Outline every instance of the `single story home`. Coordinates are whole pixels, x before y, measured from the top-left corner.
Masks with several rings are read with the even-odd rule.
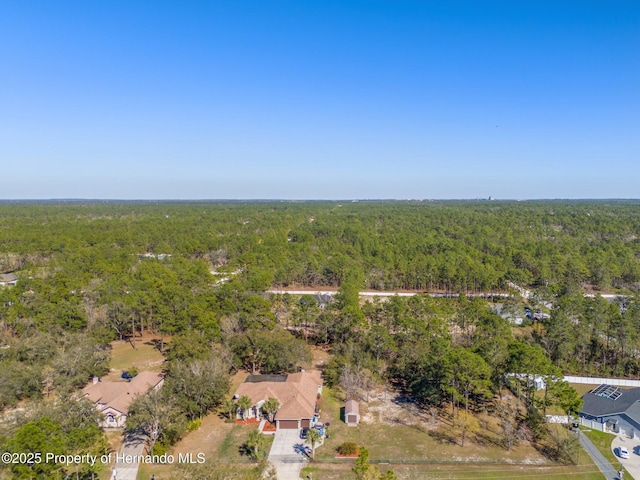
[[[4,274],[0,274],[0,286],[12,286],[17,284],[18,279],[16,275],[12,273],[2,273]]]
[[[276,398],[281,406],[275,415],[276,429],[298,429],[306,427],[311,427],[313,422],[317,419],[317,400],[322,391],[323,380],[319,370],[311,370],[285,375],[249,375],[245,381],[239,387],[233,399],[237,399],[243,396],[248,396],[252,402],[252,407],[245,414],[245,418],[261,418],[260,410],[265,401],[270,398]]]
[[[640,388],[626,389],[604,384],[587,393],[583,397],[584,402],[580,415],[582,424],[613,433],[625,434],[633,438],[640,430]]]
[[[346,402],[344,415],[345,423],[349,426],[357,426],[360,420],[359,403],[355,400],[351,399]]]
[[[159,389],[165,380],[161,373],[145,371],[139,373],[129,381],[101,381],[95,376],[93,381],[83,389],[83,396],[93,402],[98,410],[104,415],[104,419],[101,425],[104,428],[124,428],[130,405],[137,396],[145,393],[152,388]]]
[[[313,297],[317,304],[320,309],[324,309],[328,306],[332,304],[334,300],[334,296],[329,294],[323,294],[317,293],[319,294],[314,294]]]

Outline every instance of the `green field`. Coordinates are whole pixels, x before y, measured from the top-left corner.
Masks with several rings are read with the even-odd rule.
[[[157,347],[157,339],[160,337],[150,336],[145,336],[144,339],[137,338],[134,349],[130,341],[115,341],[111,343],[111,352],[110,375],[113,379],[120,378],[120,374],[125,371],[135,367],[138,371],[161,371],[165,360],[163,355]]]

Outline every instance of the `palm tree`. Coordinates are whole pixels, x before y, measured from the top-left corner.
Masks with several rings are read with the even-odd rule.
[[[310,428],[307,432],[307,434],[305,442],[311,445],[312,449],[312,459],[315,460],[315,448],[316,444],[322,440],[322,436],[318,430],[314,428]]]
[[[252,407],[253,403],[250,397],[246,395],[242,395],[236,402],[238,407],[241,411],[241,413],[243,421],[246,421],[246,415],[250,408]]]
[[[271,397],[266,400],[262,406],[262,410],[267,416],[270,423],[273,424],[275,419],[275,415],[280,407],[279,401],[275,398]]]
[[[232,399],[228,399],[223,405],[223,409],[224,411],[228,416],[229,420],[233,420],[238,408],[238,406]]]
[[[266,437],[258,431],[258,429],[252,430],[247,439],[246,446],[250,453],[250,456],[257,461],[260,457],[260,452],[265,449],[266,443]]]

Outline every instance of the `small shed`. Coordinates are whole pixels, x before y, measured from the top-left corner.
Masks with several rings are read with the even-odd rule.
[[[347,426],[357,426],[360,420],[359,405],[357,401],[352,399],[347,401],[345,407],[345,412],[344,416]]]

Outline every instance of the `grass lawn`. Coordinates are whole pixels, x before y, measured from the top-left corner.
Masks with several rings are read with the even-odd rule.
[[[248,457],[240,454],[240,448],[254,427],[238,425],[227,423],[219,414],[214,412],[204,417],[201,426],[198,430],[187,433],[173,448],[171,452],[177,459],[179,453],[191,453],[195,456],[199,453],[204,453],[207,463],[223,462],[227,463],[232,462],[237,468],[249,470],[255,468],[255,463],[251,463]],[[142,465],[139,471],[138,479],[149,479],[152,473],[160,480],[176,478],[175,466],[149,465]],[[248,373],[244,372],[235,375],[232,379],[232,385],[229,396],[235,392],[239,384],[243,382]],[[268,449],[270,447],[273,437],[269,437]]]
[[[623,468],[621,461],[616,457],[611,448],[615,436],[616,435],[596,430],[581,428],[582,432],[586,435],[616,470]]]
[[[340,419],[340,409],[343,405],[342,401],[336,397],[330,388],[324,387],[321,403],[321,421],[331,423],[329,430],[330,439],[326,439],[324,445],[316,450],[316,455],[321,459],[331,459],[335,457],[337,446],[346,441],[353,441],[360,445],[364,445],[369,451],[372,459],[396,461],[400,460],[437,461],[463,461],[468,458],[472,458],[476,461],[499,461],[524,462],[532,464],[546,464],[550,462],[534,448],[526,443],[507,451],[499,444],[499,436],[494,432],[486,430],[480,432],[476,438],[472,435],[465,442],[464,448],[459,445],[460,439],[453,434],[450,427],[443,422],[433,431],[428,431],[418,423],[412,425],[383,421],[366,424],[362,423],[357,427],[347,427]],[[360,409],[366,408],[366,404],[362,401]]]
[[[429,431],[417,422],[413,425],[383,421],[366,424],[362,423],[357,427],[348,427],[340,420],[340,408],[344,405],[330,388],[324,387],[321,403],[321,420],[331,424],[329,429],[330,437],[316,452],[317,462],[305,468],[303,477],[311,473],[314,478],[330,480],[352,479],[354,460],[335,459],[336,447],[346,441],[353,441],[369,450],[372,463],[377,462],[383,472],[390,467],[401,480],[423,479],[522,478],[539,478],[600,480],[604,478],[586,454],[580,456],[580,466],[555,464],[546,458],[532,446],[526,442],[508,452],[499,443],[498,428],[487,419],[487,425],[492,431],[486,430],[466,440],[464,448],[459,445],[460,439],[451,434],[451,429],[443,420],[433,431]],[[366,412],[367,405],[361,402],[361,413]]]
[[[611,445],[615,435],[595,430],[587,429],[582,429],[583,432],[593,443],[601,452],[609,462],[611,462],[614,467],[620,463],[618,459],[615,456],[611,449]]]
[[[129,341],[115,341],[111,343],[111,361],[109,378],[113,380],[118,379],[123,370],[127,370],[134,367],[139,371],[161,371],[165,359],[163,355],[157,348],[156,343],[159,339],[159,337],[148,335],[143,338],[137,338],[135,350]]]
[[[563,480],[601,480],[605,478],[593,464],[581,466],[543,466],[485,465],[466,465],[462,464],[450,465],[440,465],[436,464],[424,465],[379,465],[383,474],[388,468],[392,469],[400,480],[459,479],[539,479],[545,478]],[[353,480],[354,475],[351,471],[352,465],[320,464],[316,463],[305,468],[302,472],[303,478],[310,473],[314,479],[331,480]]]
[[[584,384],[570,383],[570,386],[574,388],[577,392],[580,397],[594,389],[597,385]]]

